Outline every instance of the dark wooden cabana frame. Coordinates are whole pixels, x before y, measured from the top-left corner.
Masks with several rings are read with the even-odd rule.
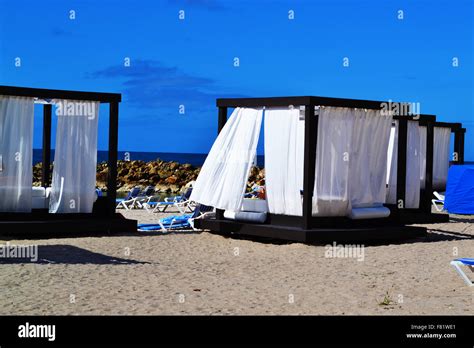
[[[442,214],[432,213],[433,183],[434,143],[434,127],[450,128],[451,132],[455,134],[455,145],[454,150],[458,155],[458,161],[450,162],[453,164],[464,164],[464,147],[463,142],[465,130],[460,123],[454,123],[438,122],[435,115],[430,115],[422,114],[410,117],[402,116],[394,116],[394,120],[398,120],[399,124],[399,136],[398,149],[397,186],[397,202],[400,200],[405,201],[406,169],[407,133],[407,122],[410,120],[418,121],[420,126],[427,128],[426,160],[425,187],[420,189],[420,203],[419,208],[406,208],[400,209],[395,205],[385,204],[397,213],[399,220],[404,223],[434,223],[449,222],[449,214]],[[403,184],[398,185],[399,181]]]
[[[121,99],[121,94],[117,93],[87,92],[79,91],[48,89],[8,86],[0,86],[0,95],[26,97],[30,97],[48,101],[54,99],[82,101],[94,101],[109,105],[108,169],[107,188],[107,197],[99,197],[94,204],[93,212],[89,214],[80,213],[62,214],[51,214],[45,209],[34,210],[30,213],[0,213],[0,232],[10,233],[23,232],[60,233],[81,232],[137,232],[137,221],[126,219],[120,214],[115,213],[116,203],[118,140],[119,106]],[[43,104],[43,119],[42,186],[47,188],[50,184],[51,144],[52,104]]]
[[[400,199],[405,201],[406,175],[407,125],[410,119],[427,126],[427,147],[426,186],[420,196],[420,209],[402,209],[395,205],[386,205],[391,211],[391,215],[387,218],[353,220],[346,217],[312,217],[312,199],[315,177],[315,167],[318,125],[318,115],[314,113],[317,106],[329,106],[380,110],[385,105],[397,106],[399,110],[407,110],[408,103],[309,96],[296,96],[294,97],[234,98],[217,99],[216,104],[218,108],[218,133],[222,130],[227,120],[229,108],[244,107],[274,107],[305,106],[304,176],[303,177],[303,216],[294,216],[267,214],[267,220],[265,224],[248,223],[225,219],[222,210],[217,210],[215,219],[196,220],[195,224],[198,228],[207,229],[217,233],[228,234],[238,234],[273,238],[304,242],[357,241],[389,240],[418,237],[426,234],[426,229],[422,227],[405,226],[410,223],[426,223],[446,221],[450,217],[445,214],[431,214],[431,205],[433,169],[433,149],[434,127],[450,127],[456,134],[455,148],[461,163],[464,156],[463,138],[464,132],[460,124],[438,123],[434,115],[400,115],[393,118],[399,120],[397,183],[397,203]]]

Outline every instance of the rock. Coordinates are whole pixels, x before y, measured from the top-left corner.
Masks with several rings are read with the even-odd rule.
[[[157,159],[154,161],[147,162],[141,161],[125,161],[119,160],[117,163],[117,192],[127,192],[135,186],[140,186],[143,188],[147,186],[155,186],[158,192],[177,193],[186,188],[197,179],[200,169],[190,164],[180,164],[177,162],[167,162]],[[106,162],[97,163],[97,181],[96,185],[106,192],[108,176],[108,166]],[[253,184],[264,184],[265,173],[263,168],[256,167],[251,167],[247,189],[250,189]],[[39,163],[33,166],[33,181],[34,185],[41,185],[41,180],[42,164]]]
[[[175,184],[178,180],[178,178],[174,175],[173,175],[169,177],[165,180],[166,183],[171,184]]]

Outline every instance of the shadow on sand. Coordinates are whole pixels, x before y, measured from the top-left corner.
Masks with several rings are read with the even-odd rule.
[[[29,251],[24,250],[21,256],[28,256],[23,258],[15,257],[6,258],[1,256],[0,260],[0,265],[5,264],[23,264],[27,263],[38,264],[84,264],[107,265],[119,265],[142,264],[149,264],[149,262],[143,262],[134,260],[115,257],[97,253],[71,245],[38,245],[36,251],[32,250],[32,248],[28,248]],[[25,244],[12,244],[4,248],[10,248],[13,246],[28,246]]]

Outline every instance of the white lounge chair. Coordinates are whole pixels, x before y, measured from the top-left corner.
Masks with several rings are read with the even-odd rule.
[[[156,201],[158,202],[149,201],[144,203],[143,206],[148,212],[165,212],[168,207],[172,206],[176,208],[181,214],[185,214],[187,210],[193,213],[196,204],[189,199],[191,195],[192,188],[188,188],[182,196],[178,196],[171,199],[165,199],[165,201]]]
[[[438,212],[442,212],[444,209],[445,196],[435,191],[434,190],[433,194],[436,198],[437,199],[432,199],[432,203],[435,208]],[[441,205],[442,205],[442,207],[438,206]]]
[[[470,279],[465,273],[461,267],[466,266],[472,271],[470,272],[474,272],[474,258],[462,258],[451,261],[451,264],[466,283],[469,286],[474,286],[474,283]]]

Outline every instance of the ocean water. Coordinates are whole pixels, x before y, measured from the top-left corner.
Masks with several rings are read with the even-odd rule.
[[[202,166],[208,154],[179,153],[150,152],[137,152],[129,151],[131,152],[118,151],[118,160],[124,160],[127,153],[130,160],[139,160],[147,162],[159,159],[166,161],[175,161],[181,164],[188,163],[195,166]],[[33,164],[36,164],[42,161],[42,149],[33,149]],[[108,161],[108,151],[100,151],[99,149],[97,159],[99,163]],[[263,166],[264,160],[263,156],[259,155],[257,159],[257,163],[259,166]],[[51,160],[54,161],[54,150],[51,150]]]

